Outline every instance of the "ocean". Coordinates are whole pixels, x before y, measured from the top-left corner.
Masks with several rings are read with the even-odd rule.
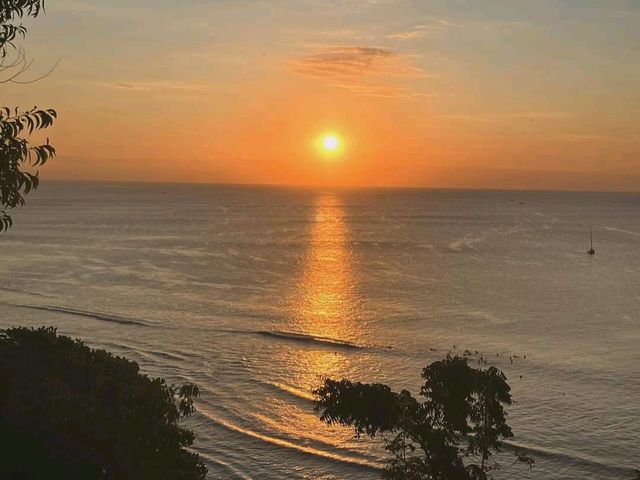
[[[516,404],[508,410],[515,437],[506,447],[502,460],[508,465],[513,448],[525,448],[537,461],[532,473],[516,465],[497,472],[498,479],[632,479],[640,459],[640,194],[390,189],[325,189],[196,185],[45,182],[23,208],[14,211],[14,229],[0,236],[0,327],[45,325],[138,362],[144,372],[175,383],[196,382],[201,390],[196,413],[187,423],[198,435],[194,447],[208,463],[210,479],[378,479],[385,454],[377,441],[356,440],[349,429],[323,425],[314,413],[311,391],[327,377],[386,383],[419,394],[421,368],[449,353],[469,352],[472,365],[481,357],[506,372]],[[586,255],[592,228],[597,255]]]

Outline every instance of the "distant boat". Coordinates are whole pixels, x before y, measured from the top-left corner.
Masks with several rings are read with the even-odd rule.
[[[590,255],[595,255],[596,252],[595,251],[593,247],[593,232],[594,231],[590,230],[590,248],[586,253]]]

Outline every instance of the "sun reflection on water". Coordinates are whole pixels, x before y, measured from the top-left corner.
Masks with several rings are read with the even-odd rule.
[[[357,288],[354,260],[343,205],[340,198],[331,194],[324,194],[317,198],[310,228],[308,245],[300,281],[291,301],[292,312],[291,329],[309,336],[326,338],[357,344],[362,343],[362,332],[359,323],[359,308],[360,304]],[[296,362],[297,382],[304,389],[317,387],[321,376],[340,378],[348,375],[351,355],[352,351],[324,346],[316,348],[296,349],[288,352],[288,362]]]
[[[345,222],[343,206],[339,198],[333,195],[322,195],[317,199],[309,239],[309,245],[304,264],[304,269],[295,308],[297,327],[305,333],[349,341],[353,341],[357,335],[355,322],[357,318],[357,296],[354,279],[352,252],[349,247],[349,233]]]

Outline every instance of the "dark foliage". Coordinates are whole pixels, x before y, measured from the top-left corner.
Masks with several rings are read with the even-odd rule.
[[[509,386],[503,373],[494,367],[484,370],[471,368],[464,358],[448,356],[445,360],[432,363],[422,371],[423,384],[420,394],[426,398],[421,404],[407,390],[396,394],[387,385],[354,383],[347,380],[326,380],[323,386],[314,392],[321,420],[328,423],[354,427],[356,435],[382,436],[391,455],[384,476],[389,479],[482,480],[491,479],[491,473],[501,467],[492,457],[502,448],[501,439],[511,438],[513,434],[506,421],[504,406],[512,403]],[[534,461],[522,453],[517,451],[515,461],[532,467]]]
[[[16,22],[26,16],[35,18],[44,11],[44,0],[0,0],[0,60],[5,60],[11,52],[19,50],[15,43],[15,39],[26,36],[27,29],[21,24]],[[16,66],[12,64],[7,65],[4,62],[0,71]]]
[[[32,146],[27,138],[36,131],[45,129],[52,125],[57,116],[55,110],[34,108],[25,110],[2,107],[0,111],[0,231],[6,230],[13,224],[7,210],[24,204],[24,196],[39,186],[38,171],[31,172],[26,169],[40,166],[55,155],[55,150],[48,140],[43,144]],[[15,23],[25,16],[36,17],[44,10],[44,0],[0,0],[0,83],[29,83],[33,81],[24,82],[18,79],[31,66],[26,60],[24,50],[15,42],[26,35],[27,30],[21,23]]]
[[[199,394],[196,385],[185,385],[179,388],[167,385],[163,379],[140,375],[137,364],[102,350],[92,350],[79,340],[57,335],[54,328],[31,329],[16,328],[0,331],[0,436],[3,446],[0,450],[0,478],[23,479],[82,479],[155,480],[170,479],[193,480],[205,478],[206,468],[198,455],[187,450],[194,440],[194,433],[178,426],[178,420],[194,412],[193,399]]]
[[[13,111],[7,108],[1,108],[0,114],[0,231],[8,229],[12,224],[12,220],[5,210],[24,205],[24,196],[39,186],[38,172],[32,173],[23,168],[43,165],[47,160],[55,155],[55,149],[47,140],[45,144],[30,147],[29,141],[21,134],[25,132],[30,134],[35,130],[46,128],[52,124],[57,115],[54,110],[40,110],[36,108],[26,112]]]

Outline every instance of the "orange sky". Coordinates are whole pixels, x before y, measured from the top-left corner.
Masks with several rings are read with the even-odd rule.
[[[640,51],[640,9],[628,1],[524,1],[448,2],[432,0],[321,1],[203,2],[195,0],[150,2],[49,0],[47,15],[32,23],[26,47],[34,60],[33,76],[61,57],[62,63],[53,75],[33,85],[3,85],[5,104],[54,106],[61,118],[50,134],[60,156],[42,170],[42,178],[291,184],[382,185],[438,187],[640,190],[640,63],[631,61]],[[313,147],[319,133],[334,131],[343,139],[344,151],[330,158]]]

